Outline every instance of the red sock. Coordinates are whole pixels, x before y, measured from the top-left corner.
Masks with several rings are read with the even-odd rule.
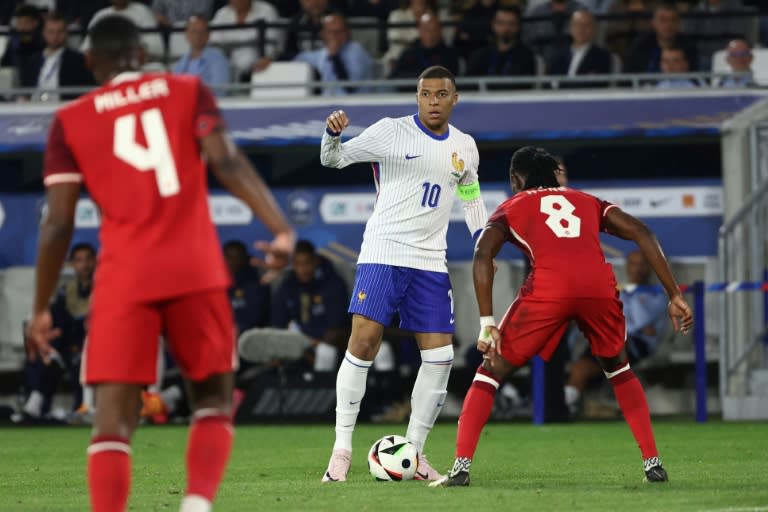
[[[478,443],[483,428],[487,422],[493,407],[495,395],[501,382],[481,366],[477,371],[472,384],[464,400],[463,406],[458,425],[456,447],[456,457],[472,459]]]
[[[639,446],[643,459],[658,456],[657,450],[651,424],[650,415],[644,391],[639,381],[631,370],[627,370],[610,378],[618,404]]]
[[[130,445],[128,439],[117,436],[97,436],[93,438],[87,451],[88,455],[87,474],[90,493],[91,507],[92,512],[121,512],[126,510],[130,487],[131,471]]]
[[[233,429],[230,416],[213,409],[203,409],[196,412],[190,429],[186,455],[187,469],[187,495],[195,495],[200,496],[212,502],[224,474],[233,443]]]

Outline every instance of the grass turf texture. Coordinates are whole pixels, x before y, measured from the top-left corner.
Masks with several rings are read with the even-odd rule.
[[[375,482],[368,472],[365,458],[370,444],[384,434],[403,434],[405,426],[363,425],[356,431],[352,470],[345,484],[320,484],[334,437],[331,426],[239,426],[234,453],[215,508],[216,512],[265,510],[274,511],[462,511],[498,510],[563,511],[729,511],[768,510],[768,425],[755,423],[723,423],[659,422],[655,429],[661,455],[672,480],[666,484],[643,484],[640,455],[625,424],[619,423],[583,423],[537,427],[525,424],[491,424],[484,432],[472,471],[473,482],[470,488],[429,489],[424,482]],[[86,511],[85,449],[90,430],[86,428],[0,428],[0,509],[4,511]],[[134,436],[133,480],[130,511],[176,511],[183,492],[185,427],[144,427]],[[437,425],[427,445],[430,461],[443,471],[453,462],[454,424]]]

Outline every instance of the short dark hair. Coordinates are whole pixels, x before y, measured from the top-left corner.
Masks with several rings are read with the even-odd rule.
[[[14,11],[13,17],[17,18],[20,17],[26,17],[38,19],[38,23],[42,18],[42,14],[40,10],[36,7],[32,5],[26,4],[19,4]]]
[[[494,17],[496,13],[502,12],[515,15],[519,22],[522,18],[522,13],[519,7],[515,5],[504,5],[506,6],[501,6],[497,8]]]
[[[544,149],[530,146],[526,146],[517,150],[512,156],[510,166],[510,180],[513,174],[517,174],[525,180],[524,190],[539,188],[555,188],[560,186],[556,178],[555,171],[557,171],[559,166],[558,161]]]
[[[315,246],[311,242],[307,240],[302,239],[297,241],[294,250],[294,254],[306,254],[312,256],[316,255],[316,250]]]
[[[242,241],[238,240],[230,240],[225,242],[223,246],[223,250],[233,249],[241,253],[246,258],[249,256],[247,246]]]
[[[455,77],[453,73],[448,69],[442,66],[430,66],[423,71],[419,76],[417,80],[417,83],[423,79],[449,79],[455,88],[456,86]]]
[[[66,17],[62,13],[55,11],[49,11],[45,16],[45,22],[59,22],[64,23],[68,25],[68,21]]]
[[[98,20],[88,31],[90,42],[91,51],[109,58],[117,58],[122,57],[141,47],[141,37],[139,29],[132,21],[122,16],[115,15],[111,15]]]
[[[91,244],[86,242],[81,242],[73,245],[70,250],[69,255],[69,260],[73,259],[76,253],[81,251],[85,251],[89,252],[91,256],[96,257],[96,251],[95,247]]]

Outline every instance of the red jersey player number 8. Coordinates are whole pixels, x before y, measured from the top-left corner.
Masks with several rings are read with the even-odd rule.
[[[581,219],[573,214],[575,210],[575,206],[565,197],[561,195],[549,195],[541,198],[540,205],[540,212],[548,216],[545,223],[558,238],[579,238],[581,229]]]
[[[142,172],[151,171],[155,172],[157,186],[161,197],[169,197],[179,193],[180,187],[176,165],[171,150],[166,128],[159,108],[151,108],[139,114],[132,113],[121,116],[115,120],[113,150],[115,155],[129,165]],[[137,118],[139,118],[146,140],[146,147],[136,143],[136,130]]]

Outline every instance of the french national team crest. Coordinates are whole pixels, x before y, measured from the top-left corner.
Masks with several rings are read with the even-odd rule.
[[[367,295],[363,290],[360,290],[357,295],[357,300],[358,304],[360,304],[366,299]]]
[[[452,175],[458,179],[460,179],[463,174],[464,170],[464,160],[460,159],[457,152],[452,153],[451,161],[454,171],[451,172]]]

